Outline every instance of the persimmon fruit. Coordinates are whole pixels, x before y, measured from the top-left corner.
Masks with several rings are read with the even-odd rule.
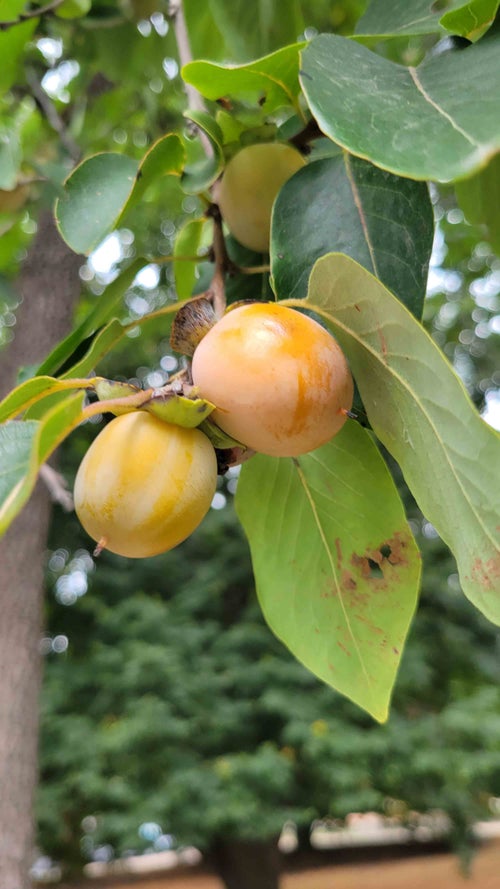
[[[209,509],[216,487],[217,463],[214,449],[207,437],[198,429],[188,429],[169,424],[146,412],[135,411],[114,418],[98,435],[84,456],[77,473],[74,490],[75,510],[82,525],[99,546],[119,555],[135,558],[148,557],[171,549],[188,537],[200,523]]]
[[[215,194],[222,216],[230,231],[241,244],[257,252],[268,252],[269,246],[272,208],[279,191],[286,181],[306,163],[302,155],[292,146],[285,143],[276,142],[253,144],[242,149],[231,158],[216,189]]]
[[[332,438],[344,424],[353,399],[353,383],[347,361],[338,343],[319,323],[303,313],[276,303],[250,303],[230,310],[208,331],[195,350],[192,365],[193,380],[201,395],[217,406],[211,417],[224,432],[256,451],[273,456],[298,456],[320,447]]]

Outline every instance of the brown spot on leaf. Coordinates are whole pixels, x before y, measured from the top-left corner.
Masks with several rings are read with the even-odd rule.
[[[352,591],[356,589],[357,585],[356,581],[350,572],[346,568],[342,573],[341,580],[341,584],[343,589]]]
[[[338,641],[337,640],[337,644],[349,657],[351,656],[351,652],[348,649],[342,642]]]
[[[377,626],[370,620],[366,616],[359,614],[355,614],[355,618],[359,621],[363,623],[368,626],[371,631],[379,636],[385,632],[381,628]]]
[[[500,555],[485,561],[479,558],[475,559],[472,569],[472,577],[473,581],[481,585],[486,590],[492,591],[496,590],[500,591]]]
[[[341,545],[340,538],[337,537],[335,540],[335,545],[337,557],[337,566],[339,569],[342,563],[342,550]]]
[[[385,363],[387,363],[387,354],[388,352],[387,347],[387,343],[383,333],[380,327],[377,327],[380,341],[382,356]]]

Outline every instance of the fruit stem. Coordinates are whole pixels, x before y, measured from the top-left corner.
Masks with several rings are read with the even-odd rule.
[[[226,308],[225,277],[226,272],[233,270],[233,264],[227,252],[222,225],[222,217],[218,205],[213,202],[206,211],[206,215],[213,219],[213,243],[212,248],[215,267],[213,276],[206,295],[211,299],[214,310],[218,319],[222,317]]]
[[[98,543],[93,552],[93,557],[98,557],[102,552],[105,548],[107,544],[107,538],[105,537],[101,537],[98,542]]]
[[[139,408],[151,399],[155,391],[152,387],[136,394],[113,399],[94,402],[86,406],[82,412],[82,419],[84,420],[96,415],[105,413],[111,411],[116,407],[122,407]]]

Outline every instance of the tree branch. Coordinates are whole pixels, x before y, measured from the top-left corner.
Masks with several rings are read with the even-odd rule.
[[[183,7],[182,0],[176,0],[170,7],[170,17],[173,22],[174,29],[181,67],[193,61],[193,57],[190,44]],[[184,82],[184,87],[188,102],[189,107],[197,111],[206,111],[204,100],[198,90],[190,84]],[[203,131],[198,128],[199,139],[208,158],[213,156],[213,150],[210,141]]]
[[[21,12],[17,18],[10,21],[0,21],[0,31],[5,31],[11,28],[22,24],[31,19],[40,17],[44,15],[50,14],[66,0],[53,0],[45,6],[22,13]]]
[[[52,128],[58,135],[62,144],[74,162],[77,163],[81,160],[81,152],[79,147],[69,132],[64,122],[58,112],[55,106],[32,70],[28,69],[26,73],[26,78],[35,99],[47,121]]]

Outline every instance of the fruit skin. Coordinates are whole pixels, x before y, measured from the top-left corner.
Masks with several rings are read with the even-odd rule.
[[[353,382],[344,354],[332,336],[314,320],[299,312],[276,303],[253,303],[232,309],[205,335],[194,353],[192,367],[193,380],[201,395],[214,403],[217,409],[211,414],[211,419],[227,433],[252,449],[271,456],[298,456],[315,449],[329,441],[340,429],[347,418],[343,411],[351,409],[353,395]]]
[[[87,451],[77,472],[74,490],[75,509],[81,524],[95,541],[105,538],[105,548],[117,554],[134,558],[151,556],[171,549],[188,537],[202,520],[209,508],[216,488],[217,468],[215,452],[207,437],[197,429],[187,429],[165,423],[147,412],[136,411],[114,418],[100,433]]]
[[[273,143],[260,143],[245,147],[230,160],[214,193],[222,215],[230,231],[241,244],[257,252],[268,252],[269,246],[272,207],[279,191],[286,181],[306,163],[302,155],[294,148],[288,144],[277,142]]]

